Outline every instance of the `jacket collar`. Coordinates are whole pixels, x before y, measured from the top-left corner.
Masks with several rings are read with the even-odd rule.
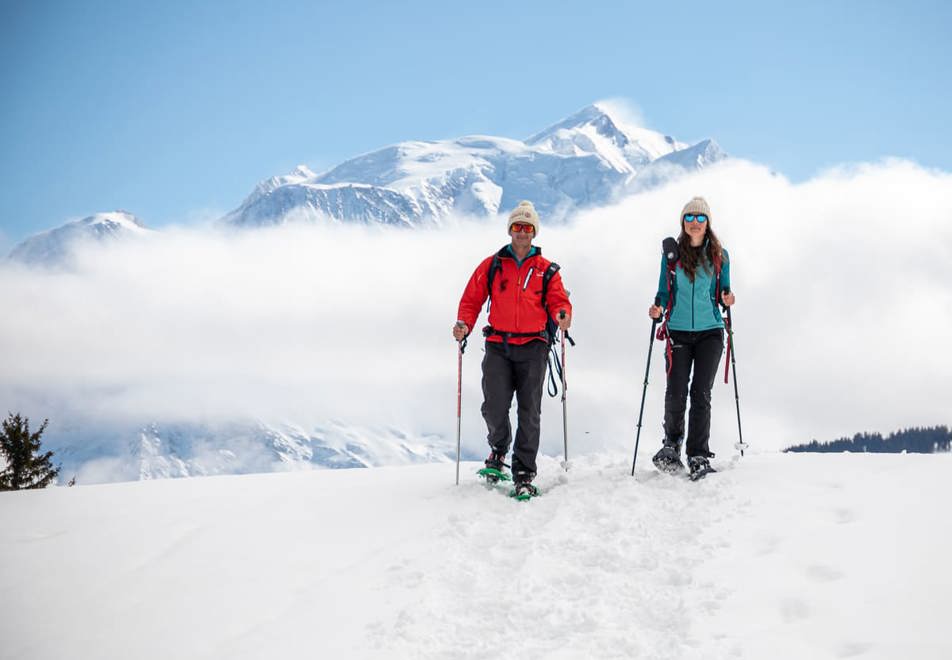
[[[511,244],[507,242],[495,255],[501,258],[507,258],[515,260],[515,256],[511,249]],[[541,256],[541,247],[533,245],[525,259],[528,259],[534,256]]]

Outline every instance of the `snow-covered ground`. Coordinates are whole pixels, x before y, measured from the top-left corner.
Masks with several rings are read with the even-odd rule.
[[[758,455],[713,461],[721,472],[697,484],[653,472],[645,447],[635,480],[626,456],[582,456],[566,474],[551,457],[539,463],[544,496],[524,504],[487,490],[473,476],[476,464],[464,464],[462,484],[456,488],[452,464],[166,480],[0,494],[0,650],[3,658],[53,659],[246,658],[790,658],[935,659],[952,657],[952,642],[945,628],[952,616],[951,455]]]

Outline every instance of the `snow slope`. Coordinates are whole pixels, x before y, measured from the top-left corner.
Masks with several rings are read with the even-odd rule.
[[[706,658],[914,658],[925,660],[952,657],[952,642],[943,629],[952,614],[952,573],[948,560],[952,523],[945,510],[952,488],[947,455],[762,455],[714,461],[722,471],[697,484],[653,472],[645,458],[633,480],[628,456],[595,456],[578,459],[566,475],[552,458],[539,465],[543,497],[524,504],[487,490],[471,476],[476,464],[465,464],[461,486],[455,488],[451,464],[170,480],[0,494],[0,588],[7,606],[0,622],[4,658],[229,658]]]

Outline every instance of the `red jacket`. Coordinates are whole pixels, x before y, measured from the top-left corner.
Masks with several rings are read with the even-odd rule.
[[[571,315],[572,308],[558,271],[550,280],[547,293],[547,311],[542,309],[541,296],[543,275],[551,262],[541,256],[541,250],[535,246],[533,255],[527,257],[519,268],[507,245],[495,255],[500,257],[501,269],[494,275],[489,317],[489,324],[496,330],[503,332],[523,333],[542,332],[546,327],[547,313],[557,320],[560,309]],[[488,296],[487,281],[493,255],[481,262],[471,277],[461,297],[457,318],[473,330],[480,312]],[[512,344],[523,344],[536,339],[532,337],[513,337],[508,341]],[[488,341],[502,342],[503,338],[497,335],[489,335]]]

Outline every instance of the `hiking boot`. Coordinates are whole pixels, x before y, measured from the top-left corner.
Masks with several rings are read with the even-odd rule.
[[[663,446],[654,456],[652,460],[655,467],[661,471],[673,474],[679,472],[684,469],[684,465],[681,460],[680,455],[680,445],[666,442]]]
[[[497,470],[501,472],[505,468],[510,466],[504,463],[505,455],[504,453],[498,453],[495,451],[491,451],[488,457],[485,461],[485,467],[488,468]]]
[[[707,474],[716,471],[711,466],[709,460],[706,456],[693,456],[688,458],[688,466],[690,473],[689,475],[692,480],[696,480],[702,478]]]
[[[516,484],[511,496],[519,500],[526,500],[539,495],[540,490],[529,481],[521,481]]]
[[[536,474],[530,471],[521,469],[513,472],[513,479],[514,483],[517,487],[521,484],[528,484],[530,485]]]

